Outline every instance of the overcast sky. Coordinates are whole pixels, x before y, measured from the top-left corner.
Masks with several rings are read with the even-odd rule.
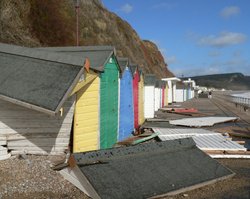
[[[163,54],[170,69],[177,76],[189,76],[210,74],[236,72],[240,72],[246,75],[250,75],[250,0],[157,0],[103,0],[104,6],[130,23],[142,39],[152,40],[156,43]]]

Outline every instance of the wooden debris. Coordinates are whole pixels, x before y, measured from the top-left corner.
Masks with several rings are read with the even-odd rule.
[[[133,141],[132,144],[133,145],[135,145],[149,140],[154,138],[158,136],[158,133],[155,133],[147,137]]]

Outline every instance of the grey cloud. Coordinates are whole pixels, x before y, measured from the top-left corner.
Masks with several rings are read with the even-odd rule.
[[[220,48],[232,45],[234,45],[238,44],[243,43],[247,40],[247,36],[246,35],[241,33],[227,32],[223,32],[216,36],[214,35],[210,35],[202,37],[199,39],[198,44],[206,46],[210,46]]]

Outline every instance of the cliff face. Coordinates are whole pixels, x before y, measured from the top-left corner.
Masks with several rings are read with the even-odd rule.
[[[65,0],[6,0],[0,0],[0,42],[16,44],[26,46],[71,46],[75,45],[76,37],[75,31],[76,23],[73,1]],[[161,54],[156,45],[149,41],[142,41],[134,29],[130,25],[115,14],[107,10],[102,4],[100,0],[80,0],[79,25],[80,45],[112,45],[116,47],[118,56],[129,57],[135,63],[140,65],[145,73],[154,73],[160,78],[174,76],[168,69]]]

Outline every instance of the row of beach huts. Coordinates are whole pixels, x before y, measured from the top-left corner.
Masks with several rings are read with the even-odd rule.
[[[166,77],[160,80],[154,74],[145,74],[139,65],[131,63],[130,59],[117,57],[115,48],[110,46],[62,47],[29,48],[5,44],[0,44],[0,155],[7,156],[11,154],[61,154],[68,150],[70,145],[72,152],[83,152],[93,150],[109,148],[118,142],[129,137],[149,118],[153,118],[156,110],[175,102],[182,102],[194,97],[194,90],[195,82],[190,79],[182,80],[176,77]]]

